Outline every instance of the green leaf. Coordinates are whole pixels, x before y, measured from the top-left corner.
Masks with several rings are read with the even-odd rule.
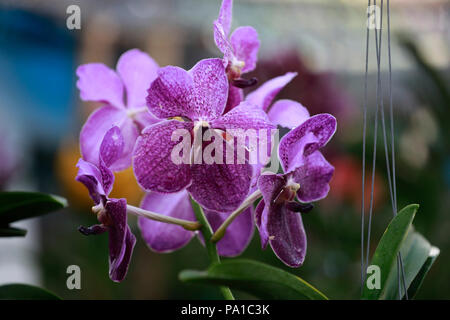
[[[31,192],[0,192],[0,225],[7,225],[12,222],[38,216],[63,208],[67,206],[67,202],[64,198],[57,196],[48,194]]]
[[[27,231],[27,230],[6,226],[4,227],[0,227],[0,237],[22,237],[26,235]]]
[[[0,286],[0,299],[17,300],[60,300],[60,298],[51,292],[41,288],[35,286],[23,284],[9,284]]]
[[[252,260],[239,259],[235,260],[227,260],[219,264],[214,264],[206,271],[202,271],[186,270],[181,272],[179,276],[180,280],[189,283],[223,285],[249,293],[259,298],[266,299],[298,299],[327,300],[326,296],[304,280],[283,270],[258,262]]]
[[[405,240],[400,250],[402,258],[404,274],[404,277],[406,288],[408,288],[427,260],[431,249],[430,243],[420,234],[411,227]],[[393,264],[393,269],[386,285],[384,299],[399,299],[399,288],[397,262]],[[402,296],[404,296],[403,287],[403,279],[401,276],[400,280]]]
[[[387,294],[386,289],[390,288],[389,279],[394,272],[393,271],[396,267],[397,255],[407,235],[419,206],[416,204],[411,204],[402,209],[391,221],[383,235],[372,258],[371,264],[380,267],[380,289],[369,289],[367,285],[364,286],[362,295],[362,299],[368,299],[372,300],[381,299],[385,299]]]
[[[431,245],[430,250],[427,259],[418,273],[410,285],[408,289],[408,298],[412,299],[416,296],[417,292],[420,288],[427,274],[437,257],[439,256],[440,252],[439,248],[432,246]]]

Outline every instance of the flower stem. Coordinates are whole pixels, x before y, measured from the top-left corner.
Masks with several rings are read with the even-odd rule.
[[[166,223],[173,224],[181,226],[185,229],[191,231],[199,230],[202,226],[200,222],[181,219],[176,218],[156,213],[139,208],[131,205],[127,205],[127,212],[135,215],[144,217],[153,220]]]
[[[211,237],[211,241],[214,243],[218,242],[225,234],[226,230],[231,223],[244,211],[253,204],[256,200],[262,196],[261,191],[257,190],[248,197],[241,205],[241,206],[228,216],[228,217],[216,231]]]
[[[198,221],[200,222],[201,226],[200,230],[204,238],[205,245],[210,259],[211,263],[220,263],[220,260],[215,243],[211,242],[212,233],[213,233],[212,229],[201,207],[191,198],[191,203],[194,210],[195,215]],[[221,285],[220,289],[223,295],[226,300],[234,300],[234,296],[229,288]]]

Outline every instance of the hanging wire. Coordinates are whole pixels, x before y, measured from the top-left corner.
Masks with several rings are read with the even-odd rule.
[[[366,266],[370,265],[369,264],[369,260],[370,244],[372,221],[373,208],[374,194],[374,186],[376,162],[377,140],[378,119],[379,105],[378,101],[379,91],[379,81],[377,81],[376,88],[376,107],[374,121],[374,127],[373,150],[372,168],[371,187],[370,200],[369,213],[366,248]],[[377,28],[375,28],[376,52],[378,52],[378,47]],[[381,7],[380,28],[380,36],[382,29],[382,9]],[[377,20],[376,9],[374,15],[376,24]],[[379,70],[379,59],[377,59],[378,67]],[[374,0],[374,4],[376,7],[376,0]]]
[[[398,211],[397,203],[396,182],[395,150],[394,129],[393,105],[392,92],[392,70],[391,55],[390,18],[390,0],[387,0],[387,21],[388,33],[388,62],[389,84],[389,93],[388,91],[389,99],[390,118],[391,140],[391,145],[392,167],[392,180],[393,202],[393,206],[394,216],[396,216]],[[398,269],[400,269],[404,293],[406,300],[408,300],[408,295],[406,285],[405,275],[404,271],[402,255],[399,252],[398,259]],[[400,299],[402,298],[401,294],[400,285],[399,286],[399,291]],[[399,275],[399,270],[397,270],[397,271]],[[400,284],[400,278],[399,281]]]
[[[369,41],[369,28],[367,25],[366,32],[366,41],[365,64],[364,91],[363,118],[363,143],[362,166],[362,192],[361,215],[361,294],[364,288],[365,274],[366,267],[364,261],[364,243],[365,221],[365,170],[366,162],[365,164],[366,152],[366,138],[367,116],[367,99],[368,65]],[[367,21],[369,21],[370,15],[369,9],[371,4],[371,0],[368,0],[367,13]]]
[[[395,156],[394,133],[393,108],[392,97],[392,79],[390,29],[390,5],[389,0],[387,0],[388,42],[389,83],[388,88],[390,111],[391,144],[392,166],[392,179],[391,174],[388,147],[388,140],[387,140],[381,77],[381,54],[383,19],[383,0],[381,0],[380,19],[379,31],[377,33],[378,25],[376,25],[375,32],[375,43],[377,63],[376,103],[376,108],[374,120],[374,141],[372,165],[372,173],[370,202],[366,250],[366,261],[365,266],[363,261],[364,251],[364,220],[365,212],[364,207],[365,187],[365,153],[366,135],[367,103],[367,78],[368,68],[369,30],[366,34],[366,57],[364,94],[363,127],[363,166],[362,189],[361,232],[361,274],[362,284],[361,288],[363,288],[365,276],[364,272],[368,265],[369,261],[370,241],[374,199],[374,183],[376,163],[376,153],[378,122],[378,112],[381,111],[382,128],[383,132],[384,146],[390,197],[394,216],[397,214],[397,201],[395,171]],[[408,299],[403,263],[401,252],[397,256],[397,265],[398,287],[399,299],[403,298],[402,289],[402,284],[405,298]],[[376,24],[378,22],[376,9],[374,15]],[[369,17],[370,0],[369,0],[367,13]],[[374,0],[374,6],[376,6],[376,0]]]

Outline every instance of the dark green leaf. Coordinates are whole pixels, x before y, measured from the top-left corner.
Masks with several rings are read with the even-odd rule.
[[[427,240],[420,234],[413,229],[415,228],[411,228],[400,250],[401,253],[404,273],[403,272],[406,288],[408,288],[421,269],[428,257],[431,249],[431,246]],[[399,299],[399,283],[397,263],[394,263],[390,276],[386,284],[384,299]],[[402,298],[404,294],[403,287],[403,278],[402,274],[400,279]]]
[[[27,231],[27,230],[5,226],[7,227],[0,227],[0,237],[22,237],[26,235]]]
[[[63,198],[58,196],[47,194],[31,192],[0,192],[0,225],[7,225],[12,222],[38,216],[63,208],[67,206],[67,201]]]
[[[283,270],[256,261],[239,259],[237,260],[227,260],[219,264],[214,264],[206,271],[196,271],[190,270],[182,271],[179,276],[182,281],[193,283],[204,284],[223,285],[249,293],[259,298],[266,299],[298,299],[327,300],[326,296],[304,280]]]
[[[34,286],[23,284],[10,284],[6,285],[0,286],[0,299],[23,300],[60,300],[60,298],[54,294],[44,289]]]
[[[418,273],[410,285],[408,289],[408,298],[414,298],[422,284],[427,274],[437,257],[439,256],[440,250],[436,247],[431,246],[430,249],[429,254],[427,259]]]
[[[381,272],[380,277],[380,289],[369,289],[367,285],[364,286],[362,295],[362,299],[368,299],[373,300],[386,298],[386,289],[389,288],[389,279],[394,272],[393,271],[396,267],[397,256],[412,224],[412,222],[419,206],[416,204],[411,204],[402,209],[391,221],[383,235],[372,258],[371,264],[379,267]]]

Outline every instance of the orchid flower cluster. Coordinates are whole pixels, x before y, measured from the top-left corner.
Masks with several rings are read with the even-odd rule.
[[[210,240],[216,243],[219,255],[227,257],[237,256],[244,251],[252,237],[255,224],[259,232],[263,249],[270,244],[275,254],[288,266],[295,267],[302,265],[306,252],[306,237],[301,214],[311,210],[313,202],[326,197],[334,169],[319,151],[332,137],[336,129],[336,119],[330,114],[309,115],[307,109],[297,102],[289,100],[273,101],[277,93],[297,74],[289,73],[268,81],[245,97],[243,88],[255,85],[257,79],[243,79],[244,74],[255,69],[260,44],[256,30],[248,26],[238,28],[230,35],[232,11],[232,0],[223,0],[218,18],[214,23],[214,40],[224,57],[201,60],[189,71],[175,66],[160,67],[151,57],[137,49],[127,51],[119,58],[115,72],[103,64],[93,63],[80,66],[77,71],[81,99],[85,101],[97,101],[104,104],[92,113],[81,130],[80,143],[82,157],[77,164],[79,170],[76,180],[85,185],[95,205],[93,209],[100,223],[90,227],[80,227],[79,231],[86,235],[108,232],[110,277],[114,281],[122,281],[126,275],[136,240],[127,222],[127,214],[137,215],[140,233],[150,249],[157,252],[169,252],[182,248],[197,234],[203,243],[206,238],[199,231],[202,226],[190,202],[197,202],[203,210],[204,220],[215,233]],[[131,166],[139,186],[147,192],[139,207],[128,205],[126,199],[109,198],[114,182],[114,174]],[[273,161],[277,154],[284,173],[262,172],[269,160],[252,161],[250,140],[241,134],[247,130],[255,130],[257,141],[269,140],[269,155]],[[277,151],[272,132],[279,126],[291,130],[281,139]],[[203,155],[208,149],[214,161],[197,161],[197,154]],[[174,155],[182,157],[183,161],[175,161]],[[243,147],[244,153],[239,155],[239,146]]]

